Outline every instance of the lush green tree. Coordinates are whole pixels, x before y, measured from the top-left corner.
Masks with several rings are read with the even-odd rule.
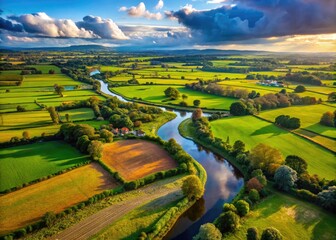
[[[182,186],[182,190],[185,196],[186,196],[191,200],[198,199],[202,197],[204,193],[204,188],[202,183],[198,177],[194,175],[190,175],[192,176],[188,176],[183,182]]]
[[[45,213],[45,214],[42,219],[46,226],[50,228],[52,225],[53,227],[53,225],[57,219],[56,214],[53,212],[49,212]]]
[[[54,89],[56,93],[56,94],[61,95],[59,96],[63,97],[63,93],[65,89],[63,86],[56,84],[54,85]]]
[[[183,107],[187,107],[188,106],[187,102],[183,101],[182,101],[178,104]]]
[[[180,93],[177,89],[170,87],[168,87],[164,92],[166,96],[172,99],[178,99],[180,97]]]
[[[208,223],[201,225],[201,226],[198,234],[193,237],[193,240],[220,240],[222,239],[222,235],[220,231],[218,230],[214,224],[210,223]]]
[[[74,141],[78,141],[76,140],[81,136],[86,135],[90,138],[94,136],[95,131],[93,127],[87,124],[78,124],[74,126],[73,134],[74,140]]]
[[[241,116],[246,115],[247,107],[243,102],[239,101],[239,102],[232,103],[230,107],[230,114],[237,116]]]
[[[307,170],[308,165],[306,161],[300,157],[295,155],[288,155],[285,160],[285,165],[289,166],[291,168],[296,171],[298,175],[300,175],[308,171]]]
[[[100,138],[106,139],[104,140],[108,143],[109,143],[113,141],[113,134],[109,131],[105,129],[102,129],[100,132]]]
[[[182,98],[184,102],[186,99],[188,99],[188,96],[186,94],[182,94]]]
[[[246,152],[245,151],[245,143],[240,140],[236,140],[238,141],[235,141],[234,146],[233,144],[232,152],[236,155],[240,153]]]
[[[249,204],[244,200],[240,200],[238,201],[234,204],[237,209],[237,213],[241,216],[245,216],[247,213],[248,215],[249,209],[250,211]]]
[[[318,200],[322,207],[323,207],[326,209],[330,210],[335,213],[336,211],[336,186],[331,186],[326,190],[321,191],[323,192],[318,193]]]
[[[197,121],[197,120],[201,119],[203,114],[202,109],[198,108],[194,110],[192,114],[192,117],[191,117],[193,121]]]
[[[91,142],[88,147],[88,151],[90,155],[93,160],[99,160],[101,158],[103,149],[103,145],[100,141],[94,140],[92,141]]]
[[[83,135],[79,137],[76,143],[76,147],[81,151],[79,152],[86,153],[88,149],[88,147],[91,142],[88,136],[87,135]]]
[[[26,108],[20,105],[18,105],[16,109],[17,109],[17,112],[25,112],[26,110]]]
[[[258,202],[260,200],[260,196],[258,191],[255,189],[251,189],[249,193],[248,198],[254,203]]]
[[[200,107],[199,106],[201,102],[201,101],[197,99],[193,101],[193,105],[196,107]]]
[[[287,126],[286,127],[290,129],[296,129],[300,128],[301,124],[300,119],[295,117],[291,117],[293,118],[290,118]]]
[[[226,203],[224,203],[223,208],[223,212],[232,211],[233,212],[237,212],[237,210],[234,204]]]
[[[249,240],[258,240],[258,232],[257,228],[253,227],[247,229],[246,239]]]
[[[49,70],[49,74],[55,74],[55,70],[51,69]]]
[[[48,111],[50,115],[51,119],[53,123],[58,124],[59,122],[59,117],[57,112],[55,108],[56,107],[51,106],[47,108]]]
[[[222,213],[217,220],[217,224],[216,224],[218,228],[222,233],[229,232],[236,230],[238,227],[240,222],[240,218],[235,212],[229,211],[228,212]]]
[[[294,91],[297,93],[301,93],[306,91],[306,90],[305,86],[301,85],[298,85],[295,89]]]
[[[261,240],[282,240],[283,238],[283,237],[280,232],[276,228],[270,227],[268,228],[267,228],[263,231],[261,236]]]
[[[67,122],[71,121],[70,120],[70,115],[67,113],[66,112],[65,117]]]
[[[260,143],[252,149],[249,155],[249,159],[251,164],[253,168],[258,169],[262,169],[270,175],[273,175],[277,167],[278,167],[284,162],[283,157],[280,151],[279,150],[262,143]]]
[[[284,165],[278,168],[275,173],[274,178],[277,188],[279,188],[281,190],[288,192],[294,185],[297,180],[297,172],[288,166]]]

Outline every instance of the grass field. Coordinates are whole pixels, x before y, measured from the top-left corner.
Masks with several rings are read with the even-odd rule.
[[[60,68],[54,65],[49,65],[45,64],[47,65],[29,65],[26,67],[32,67],[37,69],[38,70],[42,71],[43,74],[48,74],[50,69],[55,71],[55,75],[56,74],[62,73],[61,72]]]
[[[272,124],[252,116],[245,116],[243,117],[232,117],[211,122],[212,130],[215,136],[225,141],[229,135],[232,144],[237,140],[243,141],[246,145],[247,149],[251,149],[259,143],[264,143],[280,150],[284,156],[296,154],[307,161],[309,174],[318,174],[321,178],[334,179],[336,176],[336,163],[334,154],[315,144],[307,140],[295,135]]]
[[[264,229],[271,226],[277,228],[284,237],[285,240],[299,239],[306,240],[312,239],[313,240],[330,240],[335,239],[336,233],[336,219],[334,215],[325,211],[319,207],[309,203],[301,201],[295,198],[277,192],[268,197],[258,204],[255,209],[246,216],[241,224],[240,228],[234,233],[226,237],[225,239],[239,239],[243,240],[246,239],[246,230],[251,227],[256,227],[259,232],[259,237]]]
[[[15,187],[49,175],[74,166],[77,164],[82,163],[89,160],[88,156],[84,156],[76,149],[64,142],[60,141],[51,141],[49,142],[42,142],[8,148],[0,149],[0,167],[1,171],[0,180],[0,191]]]
[[[1,215],[0,224],[0,234],[16,229],[37,221],[40,218],[47,212],[51,211],[56,213],[61,211],[68,207],[85,200],[92,196],[101,192],[107,189],[111,189],[117,186],[117,183],[113,181],[111,176],[97,163],[92,163],[87,165],[50,179],[27,187],[0,197],[0,211]],[[21,217],[12,217],[19,213]]]
[[[170,86],[135,86],[129,87],[121,87],[113,88],[113,90],[127,97],[132,98],[136,97],[146,101],[162,104],[166,105],[171,103],[177,105],[183,100],[181,98],[177,100],[169,101],[165,101],[168,100],[164,94],[164,90]],[[201,101],[200,107],[205,108],[212,109],[210,108],[219,109],[228,109],[232,103],[237,101],[237,99],[229,98],[222,97],[196,91],[191,90],[181,87],[171,86],[176,88],[180,93],[188,96],[186,101],[189,106],[193,106],[193,101],[197,99]]]
[[[158,145],[154,143],[146,141],[140,140],[125,140],[109,144],[104,145],[102,160],[109,166],[117,171],[126,181],[130,181],[138,179],[144,177],[153,173],[174,168],[178,166],[174,159],[171,158],[167,152]]]
[[[274,122],[275,118],[280,115],[284,114],[285,115],[289,115],[292,117],[296,117],[300,119],[301,123],[301,128],[303,128],[317,133],[326,136],[336,138],[336,128],[329,127],[319,124],[319,122],[323,114],[324,113],[329,111],[334,112],[336,108],[320,104],[317,105],[301,106],[294,106],[286,108],[280,108],[273,110],[263,111],[258,115],[263,118]],[[335,144],[336,146],[336,141]]]

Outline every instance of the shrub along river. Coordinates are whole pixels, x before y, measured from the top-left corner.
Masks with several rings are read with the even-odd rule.
[[[179,239],[183,240],[190,239],[198,232],[200,226],[205,223],[215,221],[213,220],[221,214],[222,207],[225,202],[230,202],[238,193],[243,186],[244,183],[242,174],[232,165],[228,161],[221,157],[202,147],[191,140],[185,138],[180,135],[178,129],[179,124],[184,120],[191,117],[191,112],[170,110],[164,108],[164,110],[174,112],[177,116],[176,118],[168,122],[159,128],[158,134],[163,140],[168,140],[173,137],[182,147],[190,155],[203,166],[207,173],[207,179],[204,196],[193,205],[186,213],[182,215],[164,239]],[[100,81],[102,92],[109,95],[118,97],[119,100],[128,101],[109,91],[107,84],[102,81]]]

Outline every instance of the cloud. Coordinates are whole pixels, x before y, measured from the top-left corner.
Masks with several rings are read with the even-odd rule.
[[[59,37],[80,38],[91,38],[98,37],[94,33],[83,28],[78,28],[74,21],[67,19],[53,19],[43,12],[32,14],[26,14],[18,16],[10,16],[9,19],[14,20],[22,25],[23,28],[26,32],[48,37]]]
[[[0,29],[4,29],[10,31],[18,32],[22,32],[23,30],[23,26],[20,24],[13,23],[12,21],[5,19],[1,17],[0,18]]]
[[[200,43],[209,43],[228,42],[259,38],[266,38],[276,36],[283,36],[309,34],[336,33],[336,1],[326,0],[321,0],[317,1],[311,0],[293,0],[289,1],[281,0],[261,0],[257,1],[251,0],[233,0],[231,5],[225,5],[219,8],[201,11],[194,9],[191,5],[187,5],[178,11],[166,13],[166,17],[175,18],[182,24],[191,30],[193,37]]]
[[[97,17],[89,15],[90,16],[84,16],[83,21],[77,22],[76,21],[76,25],[80,28],[85,29],[91,31],[98,36],[102,38],[111,39],[118,39],[122,40],[124,39],[128,39],[116,23],[115,23],[110,19],[102,19],[101,17]]]
[[[162,9],[164,5],[164,1],[163,0],[159,0],[156,6],[155,7],[156,10]]]
[[[153,19],[158,20],[162,19],[162,14],[158,12],[159,13],[152,13],[147,10],[145,4],[142,2],[140,2],[137,6],[133,6],[129,8],[128,8],[124,6],[119,9],[119,11],[123,11],[127,12],[128,15],[132,17],[144,17],[148,19]]]

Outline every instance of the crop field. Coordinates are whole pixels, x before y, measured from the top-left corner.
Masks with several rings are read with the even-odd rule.
[[[2,216],[0,220],[0,234],[16,229],[37,221],[40,218],[47,212],[51,211],[56,213],[60,212],[69,207],[87,199],[92,196],[105,190],[114,188],[118,185],[109,174],[97,163],[91,163],[91,164],[81,167],[64,174],[52,178],[47,180],[27,187],[0,197],[0,211]],[[21,217],[12,217],[19,213]]]
[[[22,135],[23,131],[27,131],[29,134],[30,138],[35,137],[39,137],[43,134],[47,136],[53,135],[54,134],[59,131],[61,125],[49,125],[45,126],[41,126],[30,128],[24,129],[20,129],[8,130],[0,131],[0,142],[5,142],[10,141],[11,138],[14,137],[22,138]]]
[[[113,88],[113,90],[127,97],[132,98],[136,97],[149,102],[164,104],[173,104],[178,105],[182,100],[181,98],[176,100],[169,100],[164,94],[164,90],[170,86],[156,86],[150,85],[148,86],[135,86],[121,87]],[[174,86],[180,93],[188,96],[186,101],[189,106],[193,106],[193,101],[197,99],[201,101],[200,107],[205,108],[212,109],[210,108],[217,109],[229,109],[230,105],[235,102],[239,100],[232,98],[227,98],[199,92],[184,88],[185,87],[178,87]]]
[[[102,160],[109,166],[117,171],[125,180],[130,181],[135,180],[160,171],[171,169],[177,167],[177,163],[170,156],[165,150],[158,145],[154,143],[140,140],[125,140],[109,144],[104,145]]]
[[[289,115],[292,117],[296,117],[300,119],[301,123],[301,128],[303,128],[317,133],[326,136],[336,138],[336,129],[331,127],[326,126],[319,124],[319,122],[323,114],[324,113],[329,111],[334,112],[336,108],[320,104],[316,105],[304,106],[294,106],[286,108],[280,108],[273,110],[263,111],[258,115],[263,118],[274,122],[275,118],[280,115]],[[336,146],[336,141],[335,144]]]
[[[18,186],[58,172],[89,160],[88,156],[84,156],[76,149],[64,142],[60,141],[50,141],[48,142],[41,142],[32,144],[0,149],[0,167],[1,171],[0,180],[0,191],[1,191]]]
[[[27,67],[37,68],[35,69],[42,71],[43,74],[48,74],[49,72],[49,70],[54,70],[56,75],[61,73],[61,69],[58,67],[54,65],[28,65]]]
[[[336,235],[336,219],[334,215],[324,210],[317,206],[277,192],[266,198],[259,204],[244,218],[239,229],[235,232],[229,235],[226,239],[246,239],[246,233],[248,228],[253,227],[257,227],[260,236],[262,231],[266,228],[271,226],[277,228],[285,238],[283,239],[322,240],[328,240],[333,239]]]
[[[318,174],[321,178],[332,179],[336,178],[336,161],[334,161],[335,155],[319,146],[307,140],[295,135],[272,124],[252,116],[245,116],[243,117],[233,117],[225,119],[222,119],[211,122],[211,126],[215,137],[219,137],[225,141],[229,135],[232,144],[237,140],[243,141],[246,145],[246,149],[251,149],[259,143],[264,143],[280,150],[284,157],[295,154],[301,157],[307,161],[309,174]]]
[[[52,123],[49,113],[45,110],[45,111],[22,112],[11,113],[1,114],[0,119],[0,131],[13,129],[17,128],[22,129],[40,126],[44,126]]]
[[[151,78],[138,78],[137,81],[141,84],[151,83],[163,85],[179,85],[183,86],[188,83],[189,84],[194,82],[198,82],[198,80],[189,80],[173,79],[169,79]]]

